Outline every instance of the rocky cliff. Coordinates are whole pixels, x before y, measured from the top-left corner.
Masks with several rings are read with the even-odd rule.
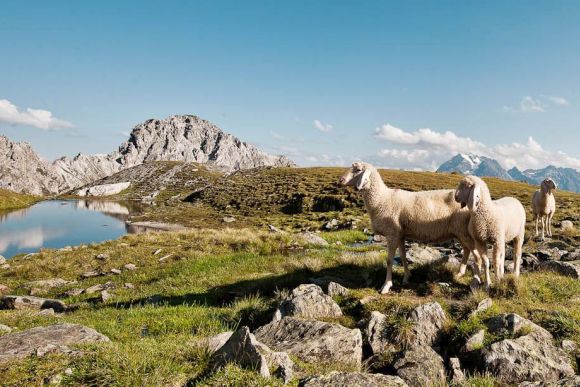
[[[119,149],[106,155],[89,155],[79,154],[73,158],[63,157],[51,162],[44,161],[36,154],[29,144],[12,142],[4,136],[0,136],[0,188],[40,195],[65,192],[111,175],[124,169],[152,161],[178,161],[204,163],[209,163],[225,172],[265,166],[293,166],[293,162],[286,157],[271,155],[226,133],[210,122],[193,115],[175,115],[163,120],[151,119],[136,126],[132,131],[128,140],[121,145]]]

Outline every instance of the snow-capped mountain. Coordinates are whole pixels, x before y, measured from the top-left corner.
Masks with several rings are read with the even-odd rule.
[[[552,178],[556,183],[560,189],[577,192],[580,192],[580,171],[572,168],[556,167],[551,165],[541,169],[528,169],[524,171],[520,171],[516,166],[507,171],[495,160],[487,157],[470,154],[459,154],[444,163],[437,169],[437,172],[458,172],[465,175],[470,174],[484,177],[497,177],[506,180],[523,181],[533,185],[539,185],[542,180],[548,177]]]

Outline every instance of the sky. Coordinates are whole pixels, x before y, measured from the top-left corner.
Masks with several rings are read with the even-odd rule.
[[[495,157],[504,167],[537,168],[550,164],[580,168],[580,6],[578,1],[331,1],[170,1],[24,1],[3,2],[0,22],[0,133],[16,141],[28,141],[45,160],[78,153],[107,153],[119,147],[134,126],[150,118],[164,118],[174,114],[195,114],[214,123],[224,130],[271,153],[285,154],[301,165],[346,165],[356,160],[366,160],[382,167],[431,170],[459,152]]]

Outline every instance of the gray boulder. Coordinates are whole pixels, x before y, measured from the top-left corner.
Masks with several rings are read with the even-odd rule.
[[[299,387],[404,387],[408,385],[400,378],[401,377],[381,374],[373,374],[357,372],[341,372],[335,371],[328,374],[329,375],[310,377],[299,382]]]
[[[343,286],[336,282],[332,281],[328,283],[327,289],[327,293],[330,297],[341,296],[347,296],[349,293],[349,289]]]
[[[304,241],[308,244],[312,245],[327,246],[328,242],[317,234],[310,232],[305,232],[301,234],[300,234]]]
[[[572,221],[568,220],[562,220],[560,226],[562,231],[569,231],[574,230],[574,225]]]
[[[271,377],[266,359],[262,353],[258,350],[256,340],[250,332],[248,328],[244,326],[233,333],[227,341],[212,355],[211,359],[212,365],[214,369],[220,368],[233,361],[243,367],[258,371],[261,376],[266,377]]]
[[[485,335],[485,331],[486,330],[482,329],[470,336],[466,341],[465,345],[462,347],[461,352],[469,352],[473,351],[482,347],[484,341]]]
[[[409,316],[410,321],[414,322],[413,332],[415,337],[414,342],[415,345],[425,345],[429,346],[438,345],[441,339],[442,329],[446,321],[446,316],[444,311],[439,303],[435,302],[421,305],[414,309]]]
[[[42,354],[49,350],[53,352],[67,352],[71,349],[67,346],[84,343],[106,342],[110,341],[106,336],[91,328],[75,324],[57,324],[55,325],[38,327],[15,333],[10,333],[0,337],[0,362],[9,361],[15,359],[23,358],[33,354]]]
[[[431,347],[424,345],[418,345],[410,348],[402,353],[400,358],[395,361],[394,365],[397,375],[403,379],[410,387],[420,387],[432,385],[445,385],[445,370],[443,360]]]
[[[428,246],[420,246],[416,243],[413,243],[406,251],[406,257],[409,262],[415,264],[427,264],[432,263],[438,261],[442,259],[443,255],[440,251],[432,247]]]
[[[566,352],[554,345],[552,335],[543,328],[524,318],[515,314],[499,315],[487,322],[490,332],[506,332],[513,335],[530,332],[522,336],[512,339],[507,339],[497,342],[482,350],[482,363],[486,371],[495,374],[502,382],[514,384],[525,382],[555,382],[564,377],[575,375]]]
[[[449,359],[450,377],[451,381],[456,384],[460,384],[464,382],[465,380],[465,375],[462,369],[461,370],[461,365],[459,359],[455,357]]]
[[[571,277],[575,279],[580,279],[580,266],[569,262],[555,261],[548,261],[540,263],[540,268],[544,270],[548,270],[553,271],[562,275]]]
[[[60,313],[66,311],[66,306],[61,300],[49,299],[31,296],[24,296],[6,295],[0,298],[0,309],[14,309],[18,310],[27,309],[34,309],[39,310],[52,308],[56,312]]]
[[[50,278],[52,279],[41,280],[28,282],[22,287],[29,289],[29,294],[33,296],[47,291],[53,288],[61,287],[67,285],[71,283],[71,281],[67,281],[61,278]]]
[[[386,324],[385,326],[386,316],[378,311],[373,311],[370,317],[367,325],[364,331],[368,342],[371,348],[373,354],[377,355],[383,352],[391,345],[386,335]]]
[[[306,362],[316,363],[321,362],[332,362],[353,365],[360,367],[362,359],[362,336],[360,330],[346,328],[341,325],[317,321],[306,320],[290,317],[286,317],[278,321],[274,321],[257,329],[254,334],[258,340],[273,349],[286,352],[290,355],[295,356]]]
[[[339,306],[330,296],[326,295],[319,286],[312,284],[303,284],[292,290],[291,294],[281,303],[274,316],[274,320],[278,320],[285,316],[292,316],[312,319],[334,317],[338,317],[342,316],[342,312]]]
[[[109,281],[103,284],[97,284],[90,287],[84,290],[85,295],[86,294],[92,294],[101,292],[105,290],[114,288],[115,286],[113,282]]]

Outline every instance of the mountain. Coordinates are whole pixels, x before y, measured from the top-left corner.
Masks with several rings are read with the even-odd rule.
[[[116,150],[106,155],[89,155],[79,154],[73,158],[63,157],[51,162],[44,161],[36,154],[29,144],[12,142],[6,136],[0,136],[0,188],[39,195],[65,192],[111,175],[122,170],[147,162],[156,161],[177,161],[203,163],[209,163],[224,172],[267,166],[294,166],[293,162],[284,156],[271,155],[225,132],[210,122],[193,115],[175,115],[162,120],[150,119],[134,127],[128,140]]]
[[[528,169],[524,171],[520,171],[516,166],[507,171],[495,160],[487,157],[470,154],[459,154],[444,163],[437,169],[437,172],[458,172],[465,175],[470,174],[478,176],[497,177],[506,180],[522,181],[534,185],[539,185],[543,179],[549,177],[553,179],[560,189],[576,192],[580,192],[580,171],[572,168],[556,167],[551,165],[541,169]]]
[[[471,154],[459,154],[441,165],[437,170],[437,172],[458,172],[467,175],[469,174],[479,176],[496,177],[507,180],[512,180],[511,176],[508,173],[496,160],[483,156],[479,156]]]

